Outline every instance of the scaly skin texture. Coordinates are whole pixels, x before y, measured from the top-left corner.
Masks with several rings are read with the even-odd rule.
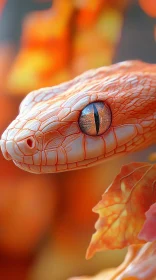
[[[20,111],[17,117],[4,132],[1,139],[1,147],[3,154],[6,159],[12,159],[15,164],[22,169],[35,173],[48,173],[64,171],[87,167],[99,163],[104,160],[113,158],[114,156],[138,150],[156,142],[156,65],[149,64],[138,61],[127,61],[107,67],[104,67],[86,72],[72,80],[57,86],[37,90],[29,93],[20,106]],[[112,114],[112,121],[108,130],[100,136],[90,136],[83,133],[79,126],[79,117],[81,112],[85,106],[94,101],[103,101],[109,106]]]

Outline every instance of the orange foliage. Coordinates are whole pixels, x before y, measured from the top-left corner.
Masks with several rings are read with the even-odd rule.
[[[142,229],[140,233],[139,234],[139,238],[147,241],[152,241],[156,240],[156,226],[155,228],[156,222],[156,203],[154,203],[146,213],[146,219]]]
[[[156,1],[154,0],[147,0],[149,1],[145,0],[139,0],[140,5],[141,7],[144,11],[146,13],[151,17],[154,17],[155,19],[156,15]]]
[[[135,244],[144,242],[138,239],[138,235],[142,227],[145,220],[145,213],[149,208],[156,200],[156,190],[154,186],[156,178],[156,165],[152,165],[148,163],[132,163],[122,168],[120,174],[117,176],[112,184],[106,191],[102,197],[102,199],[94,209],[94,212],[99,213],[99,219],[96,225],[96,232],[93,236],[87,252],[87,258],[90,258],[97,251],[105,249],[111,249],[122,248],[131,244]]]
[[[56,84],[68,79],[88,69],[111,63],[120,35],[123,19],[123,13],[128,5],[128,1],[118,0],[85,1],[85,7],[83,1],[55,0],[51,9],[43,12],[34,12],[28,15],[24,20],[20,51],[15,58],[14,46],[8,45],[1,45],[0,52],[0,88],[1,92],[0,113],[0,126],[1,133],[13,118],[17,112],[19,101],[3,95],[6,89],[14,96],[19,94],[23,95],[36,88]],[[63,246],[78,248],[81,234],[84,241],[85,233],[89,234],[95,216],[89,211],[98,198],[97,188],[100,184],[96,180],[104,175],[102,170],[99,176],[92,177],[91,173],[95,173],[89,170],[85,173],[81,171],[60,175],[60,189],[58,189],[60,202],[59,206],[54,210],[57,203],[57,198],[54,187],[58,185],[53,176],[49,178],[38,176],[28,175],[17,168],[10,162],[0,158],[0,174],[1,178],[0,195],[0,249],[3,254],[26,256],[31,254],[35,251],[49,229],[54,222],[53,215],[57,213],[56,222],[52,230],[55,237],[55,243],[59,243],[62,251]],[[128,182],[123,178],[123,172],[128,170],[124,168],[111,187],[104,195],[96,210],[100,215],[100,223],[97,227],[100,238],[95,234],[96,240],[93,240],[89,248],[88,257],[97,250],[110,247],[122,247],[133,242],[140,242],[137,236],[145,220],[145,213],[148,209],[154,196],[150,186],[146,189],[144,183],[147,178],[145,173],[138,188],[134,188],[132,183],[139,177],[134,176],[133,181],[131,175]],[[101,273],[95,277],[80,278],[97,280],[108,279],[115,273],[115,275],[125,269],[123,273],[127,273],[126,268],[132,260],[134,272],[139,262],[144,265],[143,258],[151,260],[150,255],[156,244],[152,243],[151,247],[135,245],[129,248],[128,256],[122,266],[117,271],[113,269]],[[103,221],[110,222],[108,217],[103,218],[103,214],[109,210],[114,220],[113,206],[118,212],[119,230],[123,229],[124,238],[112,236],[111,227],[105,235],[103,229]],[[15,276],[7,271],[9,265],[2,264],[0,258],[0,279],[25,279],[22,272],[28,268],[26,263],[20,272],[20,262]],[[155,0],[140,0],[140,5],[147,14],[156,17]],[[105,199],[114,199],[112,207],[104,207]],[[113,193],[125,203],[118,207]],[[120,186],[120,178],[125,182],[125,193]],[[0,14],[5,1],[0,0]],[[132,204],[135,208],[135,212],[130,217]],[[144,200],[144,204],[137,204],[140,197]],[[127,224],[124,215],[127,210],[128,220]],[[130,195],[130,200],[126,202],[126,195]],[[131,276],[123,279],[139,279]],[[135,231],[132,236],[131,226]],[[99,242],[102,235],[102,244]],[[65,186],[64,192],[61,184]],[[141,170],[146,170],[142,165]],[[143,193],[139,192],[142,187]],[[148,169],[150,165],[146,164]],[[154,256],[152,260],[156,261]],[[135,219],[137,216],[137,224]]]
[[[124,261],[117,269],[110,269],[102,272],[95,276],[91,277],[78,277],[68,279],[70,280],[105,280],[103,279],[112,280],[156,280],[156,268],[155,264],[156,260],[156,242],[152,242],[154,243],[148,243],[143,246],[139,245],[133,245],[129,247],[128,252]]]
[[[5,4],[6,2],[6,0],[0,0],[0,16],[2,12]]]
[[[120,0],[118,4],[114,1],[102,0],[98,1],[87,0],[84,5],[83,1],[59,0],[54,0],[51,9],[45,11],[32,13],[26,17],[23,26],[23,30],[21,40],[21,48],[16,58],[8,78],[7,87],[10,93],[15,94],[25,94],[34,89],[60,83],[77,75],[90,68],[111,64],[116,45],[119,39],[123,18],[123,12],[127,5]]]

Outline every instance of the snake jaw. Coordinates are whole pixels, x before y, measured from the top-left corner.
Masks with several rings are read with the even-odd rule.
[[[36,174],[40,174],[41,173],[41,169],[40,166],[35,165],[31,164],[26,164],[22,162],[19,162],[15,160],[13,160],[14,164],[19,168],[25,171]]]

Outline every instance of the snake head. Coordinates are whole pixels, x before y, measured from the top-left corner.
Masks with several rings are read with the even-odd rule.
[[[130,61],[89,71],[70,81],[54,87],[39,89],[28,94],[21,104],[19,114],[15,120],[11,123],[2,135],[1,140],[1,149],[3,154],[6,159],[11,160],[20,168],[33,173],[48,173],[66,171],[91,166],[118,155],[134,151],[155,142],[156,134],[156,67],[142,62]]]

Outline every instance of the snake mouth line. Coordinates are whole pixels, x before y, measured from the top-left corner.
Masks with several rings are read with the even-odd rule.
[[[77,170],[85,168],[94,166],[97,162],[97,158],[93,158],[86,162],[84,161],[64,164],[48,165],[38,165],[28,164],[14,160],[13,161],[16,166],[25,171],[26,171],[37,174],[55,173],[60,173],[66,171],[66,172],[69,171]],[[98,161],[100,163],[104,160],[102,159]]]
[[[13,159],[14,164],[21,169],[30,173],[33,173],[38,174],[42,173],[41,168],[41,167],[36,165],[30,164],[28,164],[14,160]]]
[[[40,174],[53,173],[67,171],[72,170],[70,169],[72,168],[68,169],[67,164],[53,165],[48,165],[50,166],[44,165],[38,165],[28,164],[14,160],[13,159],[14,164],[21,169],[25,171],[27,171],[31,173]]]
[[[90,164],[85,165],[85,164],[86,163],[82,164],[83,161],[82,161],[80,166],[79,167],[76,163],[72,164],[63,164],[44,166],[45,165],[39,166],[41,165],[26,164],[22,162],[19,162],[15,160],[13,160],[14,164],[21,169],[28,172],[38,174],[55,173],[60,173],[66,171],[71,171],[80,169],[85,168],[91,166],[92,166],[96,163],[96,159],[95,161],[90,163]]]

